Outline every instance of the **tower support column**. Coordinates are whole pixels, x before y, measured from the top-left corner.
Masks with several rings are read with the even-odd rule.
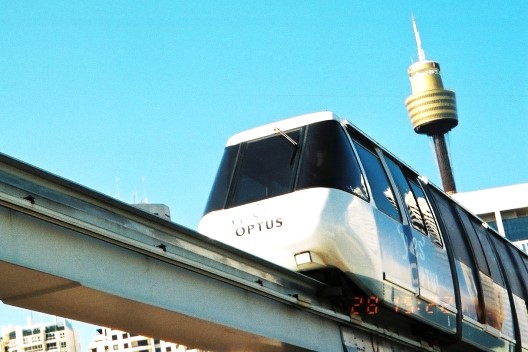
[[[443,134],[436,134],[432,136],[438,165],[440,173],[441,180],[444,191],[449,194],[456,193],[456,187],[454,179],[449,156],[446,143],[445,138]]]

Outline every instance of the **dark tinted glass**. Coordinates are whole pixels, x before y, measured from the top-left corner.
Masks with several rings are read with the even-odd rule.
[[[240,145],[235,146],[226,147],[221,161],[208,201],[203,215],[215,210],[223,209],[225,206],[233,173],[238,152]]]
[[[496,240],[501,243],[497,247],[502,263],[507,270],[505,270],[506,275],[512,287],[513,293],[527,301],[528,299],[528,294],[527,290],[528,280],[528,274],[517,249],[514,248],[513,245],[509,244],[505,241]]]
[[[349,192],[364,198],[368,197],[364,186],[363,177],[351,146],[343,129],[337,121],[324,121],[309,126],[307,128],[300,173],[297,185],[297,189],[301,189],[317,187],[325,187],[338,189]]]
[[[464,317],[469,317],[480,322],[485,322],[488,316],[494,316],[497,306],[492,284],[486,285],[486,289],[483,290],[469,240],[468,239],[456,211],[456,206],[452,200],[436,189],[432,187],[427,187],[428,194],[435,208],[438,221],[443,227],[443,233],[447,242],[455,257],[455,265],[457,273],[457,281],[461,302],[462,313]],[[484,300],[483,293],[489,292],[493,298],[488,301]],[[484,303],[489,304],[486,308],[486,314],[484,314]],[[501,325],[495,324],[494,328]],[[491,278],[487,280],[491,283]]]
[[[457,216],[452,206],[451,200],[444,196],[439,192],[431,188],[431,194],[439,213],[439,216],[445,228],[445,232],[449,239],[456,258],[470,267],[474,268],[474,264],[471,253],[471,250],[463,232],[461,225],[457,220]]]
[[[431,236],[431,240],[436,244],[443,247],[443,242],[433,213],[430,207],[423,190],[419,184],[416,179],[412,179],[408,178],[409,183],[413,192],[419,208],[421,212],[423,221],[428,234]]]
[[[468,237],[470,245],[473,251],[474,256],[476,260],[478,269],[483,273],[490,276],[490,272],[487,264],[486,257],[482,248],[482,246],[477,234],[472,224],[470,219],[470,215],[465,212],[461,207],[455,205],[456,210],[463,225],[466,233]]]
[[[522,256],[520,256],[522,260],[522,261],[524,264],[525,269],[527,272],[527,276],[528,274],[528,257],[524,255]],[[528,281],[528,280],[526,281],[527,283]]]
[[[376,206],[382,211],[396,220],[401,221],[401,216],[397,206],[395,197],[387,176],[385,172],[378,156],[355,141],[353,141],[365,171]]]
[[[520,281],[521,277],[520,268],[518,268],[517,263],[514,261],[508,248],[508,244],[503,240],[497,236],[490,236],[491,239],[497,251],[499,257],[499,261],[501,262],[504,269],[504,273],[511,287],[513,293],[520,297],[524,297],[524,289],[523,285]]]
[[[472,219],[472,224],[477,234],[478,241],[480,241],[486,255],[486,261],[487,261],[491,276],[494,282],[504,287],[505,286],[504,281],[499,265],[498,261],[493,248],[490,242],[490,237],[495,236],[487,231],[491,231],[486,229],[476,220]]]
[[[411,224],[414,228],[423,233],[426,233],[426,229],[417,201],[413,192],[405,176],[398,163],[392,159],[387,157],[386,161],[394,180],[399,190],[407,209]]]
[[[253,141],[247,143],[244,151],[242,151],[237,164],[237,168],[234,185],[232,189],[231,197],[228,203],[228,207],[232,207],[280,195],[291,191],[294,179],[295,166],[294,161],[298,147],[295,145],[283,135],[280,134]],[[297,130],[288,132],[287,135],[298,144],[300,132]]]
[[[513,254],[512,255],[515,262],[519,271],[519,279],[520,279],[524,289],[524,297],[523,297],[526,302],[528,302],[528,269],[524,264],[523,260],[524,254],[523,254],[519,251],[513,248],[510,248],[510,250]]]

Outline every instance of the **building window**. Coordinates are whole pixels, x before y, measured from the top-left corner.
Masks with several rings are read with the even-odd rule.
[[[61,349],[62,348],[66,348],[67,344],[65,341],[64,341],[60,342]]]
[[[506,237],[511,241],[517,241],[524,240],[528,239],[528,217],[519,217],[517,218],[503,219],[503,224]]]
[[[24,348],[24,351],[27,352],[39,352],[43,351],[43,347],[42,344],[38,344],[40,345],[35,345]]]
[[[57,346],[56,342],[50,342],[52,343],[47,343],[46,346],[47,350],[56,349],[57,347]]]
[[[113,349],[114,351],[119,349],[118,345],[116,343],[114,346],[113,344]]]
[[[138,342],[138,346],[149,346],[149,341],[147,340],[139,340]]]

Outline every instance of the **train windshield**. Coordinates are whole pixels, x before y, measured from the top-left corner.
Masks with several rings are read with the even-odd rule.
[[[239,158],[237,176],[232,188],[231,196],[229,202],[229,207],[236,206],[284,194],[290,191],[293,186],[296,154],[300,131],[296,130],[287,133],[283,132],[277,135],[258,140],[247,142]]]
[[[367,198],[363,178],[349,141],[343,129],[337,121],[324,121],[285,132],[278,130],[277,134],[257,139],[226,148],[204,214],[216,210],[233,207],[285,194],[297,190],[316,187],[335,188]]]

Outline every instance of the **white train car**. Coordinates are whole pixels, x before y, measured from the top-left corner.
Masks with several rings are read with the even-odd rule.
[[[423,334],[422,338],[433,338],[452,344],[454,349],[472,348],[497,351],[528,350],[528,314],[526,307],[528,284],[519,282],[515,291],[499,262],[509,259],[517,267],[520,275],[528,278],[528,260],[464,209],[348,122],[340,119],[331,112],[321,112],[288,119],[239,133],[229,139],[199,229],[203,234],[287,268],[313,276],[332,285],[341,287],[340,296],[335,299],[345,305],[351,314],[373,319],[382,315],[395,322],[404,321]]]

